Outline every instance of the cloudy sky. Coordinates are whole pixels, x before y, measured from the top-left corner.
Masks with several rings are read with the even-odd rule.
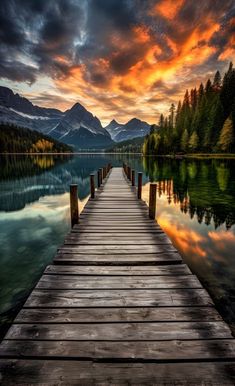
[[[0,0],[0,83],[29,98],[34,104],[59,108],[65,110],[78,101],[100,118],[104,125],[114,118],[123,123],[134,116],[152,123],[158,120],[159,112],[166,112],[171,102],[177,102],[187,87],[194,86],[212,76],[218,68],[223,74],[230,60],[235,61],[235,0],[229,0],[40,0]]]

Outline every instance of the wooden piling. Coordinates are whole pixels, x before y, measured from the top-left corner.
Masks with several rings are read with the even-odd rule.
[[[155,219],[156,213],[156,199],[157,185],[153,183],[150,183],[149,196],[149,218],[151,219]]]
[[[138,172],[138,186],[137,195],[138,199],[141,199],[142,197],[142,172]]]
[[[97,175],[97,184],[98,188],[100,188],[100,184],[101,186],[100,181],[100,170],[98,170]]]
[[[131,169],[129,165],[128,168],[128,179],[131,180]]]
[[[75,226],[74,225],[79,223],[79,219],[78,200],[78,187],[76,184],[72,184],[71,186],[70,184],[70,203],[71,221],[71,227]]]
[[[135,186],[135,171],[136,170],[132,169],[131,174],[131,178],[132,186]]]
[[[90,192],[91,198],[95,198],[95,187],[94,174],[90,174]]]
[[[99,169],[100,174],[99,172],[100,176],[100,187],[102,185],[103,175],[103,170],[104,169],[100,168]]]

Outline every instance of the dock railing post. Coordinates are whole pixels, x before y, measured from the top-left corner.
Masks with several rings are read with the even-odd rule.
[[[136,170],[132,169],[131,174],[131,178],[132,186],[135,186],[135,171]]]
[[[149,218],[151,219],[155,219],[156,213],[156,199],[157,185],[153,183],[150,183],[149,196]]]
[[[70,187],[70,204],[71,222],[71,227],[75,226],[74,225],[79,223],[79,218],[78,199],[78,186],[75,184],[71,184]]]
[[[106,177],[106,167],[104,165],[103,170],[103,179],[107,178]]]
[[[98,170],[97,175],[97,184],[98,188],[100,188],[100,184],[101,186],[100,181],[100,170]]]
[[[99,169],[100,174],[99,172],[100,176],[100,187],[102,185],[103,175],[103,170],[104,169],[100,168]]]
[[[137,195],[138,199],[141,199],[142,197],[142,172],[138,172],[138,186]]]
[[[90,174],[90,192],[92,200],[94,197],[95,199],[95,187],[94,174]]]
[[[131,180],[131,169],[129,165],[128,168],[128,179]]]

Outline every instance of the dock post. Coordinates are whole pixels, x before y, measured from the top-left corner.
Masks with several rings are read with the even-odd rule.
[[[101,186],[100,181],[100,170],[98,170],[97,175],[97,184],[98,188],[100,188],[100,184]]]
[[[100,176],[100,187],[102,185],[103,175],[103,170],[104,169],[100,168],[99,169],[100,174],[99,172]]]
[[[125,163],[123,161],[123,168],[125,174]]]
[[[138,199],[141,199],[142,197],[142,172],[138,172],[138,188],[137,195]]]
[[[128,179],[131,180],[131,169],[129,165],[128,168]]]
[[[75,184],[71,184],[70,187],[70,203],[71,221],[71,227],[75,226],[74,225],[79,223],[79,219],[78,200],[78,186]]]
[[[132,169],[131,174],[131,178],[132,186],[135,186],[135,171],[136,170]]]
[[[155,219],[156,213],[156,197],[157,185],[153,183],[150,183],[149,198],[149,218],[151,219]]]
[[[103,170],[103,179],[107,178],[106,177],[106,167],[104,165]]]
[[[90,192],[92,200],[94,197],[95,199],[95,187],[94,174],[90,174]]]

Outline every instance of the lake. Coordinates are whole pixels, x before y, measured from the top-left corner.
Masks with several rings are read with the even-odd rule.
[[[137,171],[143,171],[143,198],[148,202],[148,193],[149,181],[157,183],[158,190],[157,205],[157,220],[180,252],[184,260],[198,277],[212,297],[218,309],[234,331],[235,321],[235,159],[179,159],[144,157],[137,155],[83,154],[71,156],[46,156],[42,155],[32,156],[0,156],[0,302],[1,336],[3,335],[17,312],[37,282],[47,264],[51,263],[57,249],[63,242],[64,238],[70,227],[69,208],[69,184],[74,183],[78,184],[80,210],[84,206],[89,196],[89,175],[110,162],[115,166],[121,166],[124,161]]]

